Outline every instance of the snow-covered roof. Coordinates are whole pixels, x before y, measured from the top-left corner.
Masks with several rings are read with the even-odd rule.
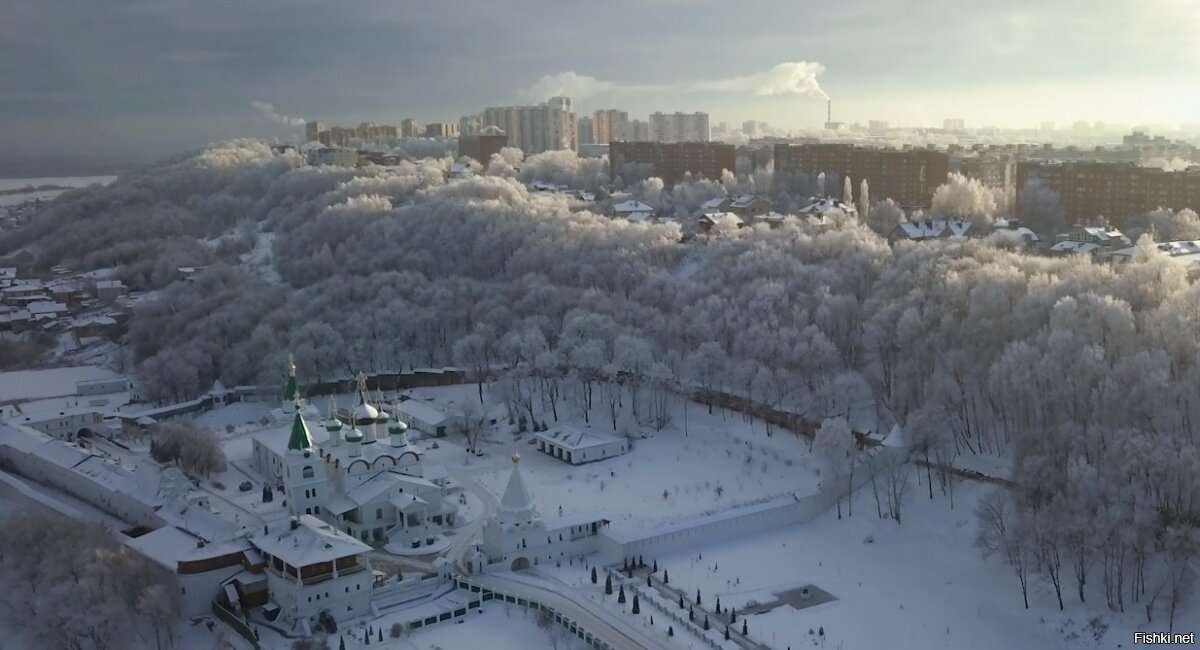
[[[437,405],[414,399],[409,399],[398,404],[394,409],[397,416],[415,419],[429,426],[439,426],[445,423],[449,416],[445,410]]]
[[[765,198],[750,194],[742,194],[732,197],[730,205],[734,208],[741,208],[748,207],[756,201],[766,201]]]
[[[1065,240],[1056,243],[1049,249],[1051,252],[1062,253],[1092,254],[1101,248],[1098,243],[1069,240]]]
[[[887,437],[883,440],[882,445],[886,447],[901,448],[905,448],[914,446],[907,432],[898,424],[894,424]]]
[[[857,214],[857,209],[851,204],[847,204],[840,200],[832,198],[815,198],[806,206],[799,211],[803,214],[818,216],[828,216],[838,214],[843,214],[848,215]]]
[[[302,567],[366,553],[370,551],[371,547],[311,515],[301,515],[298,520],[298,526],[294,529],[287,529],[283,531],[272,531],[252,537],[251,541],[257,548],[270,555],[281,559],[293,567]]]
[[[913,240],[919,240],[953,236],[965,236],[973,224],[969,222],[959,220],[937,219],[914,222],[903,222],[897,225],[904,237]]]
[[[125,288],[121,280],[99,280],[95,282],[97,289],[120,289]]]
[[[706,212],[701,215],[700,220],[715,225],[723,222],[735,225],[740,225],[744,223],[741,217],[731,212],[723,212],[716,211],[712,212]]]
[[[36,316],[44,314],[60,314],[68,312],[66,304],[49,301],[39,301],[37,302],[32,302],[27,305],[27,309],[32,315]]]
[[[1005,223],[998,222],[994,226],[993,233],[1002,237],[1015,241],[1036,242],[1040,241],[1040,237],[1029,228],[1024,226],[1010,227]]]
[[[649,206],[636,200],[630,199],[616,204],[612,207],[615,214],[624,215],[631,213],[652,213],[655,211]]]
[[[520,454],[515,452],[512,458],[513,464],[512,471],[500,502],[501,508],[505,513],[518,514],[532,511],[534,507],[531,494],[526,486],[519,468]]]
[[[0,279],[16,279],[16,267],[0,267]]]
[[[1101,242],[1108,242],[1111,240],[1120,240],[1127,244],[1131,243],[1130,239],[1117,229],[1109,227],[1084,227],[1083,232]]]
[[[420,510],[429,504],[427,501],[413,494],[399,494],[394,496],[388,501],[401,511],[406,513]]]
[[[113,379],[121,377],[117,372],[98,366],[78,366],[48,369],[0,372],[0,398],[4,401],[20,401],[72,395],[77,393],[76,384],[81,381],[96,379]]]
[[[179,562],[203,560],[251,550],[249,542],[242,538],[238,538],[215,542],[190,533],[173,526],[166,526],[135,538],[124,538],[125,544],[160,565],[172,571],[176,570]]]
[[[403,475],[393,471],[385,471],[367,481],[361,485],[351,490],[346,494],[346,498],[356,506],[362,506],[377,500],[380,496],[395,488],[406,490],[406,494],[419,489],[435,491],[439,489],[435,484],[423,478]]]
[[[701,204],[701,208],[706,211],[713,210],[720,210],[727,199],[724,197],[719,197],[708,200]]]
[[[616,437],[602,433],[581,430],[573,427],[563,427],[557,430],[538,433],[537,438],[571,450],[582,450],[619,441]]]
[[[795,218],[791,215],[788,215],[773,211],[763,214],[754,216],[753,220],[757,222],[774,223],[781,223],[789,218]]]
[[[1189,267],[1200,263],[1200,240],[1180,240],[1154,244],[1154,250],[1161,256],[1173,262]],[[1132,259],[1137,250],[1137,246],[1131,246],[1113,252],[1112,256]]]
[[[251,437],[276,454],[281,456],[286,454],[293,425],[293,421],[289,419],[285,424],[268,429],[252,433]],[[308,430],[314,445],[328,441],[328,434],[323,426],[308,424]]]

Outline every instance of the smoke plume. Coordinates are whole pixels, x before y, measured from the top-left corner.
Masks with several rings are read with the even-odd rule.
[[[530,86],[519,91],[519,96],[526,101],[542,101],[550,97],[561,95],[580,99],[595,95],[620,91],[714,92],[750,94],[761,96],[792,95],[804,95],[825,99],[829,97],[821,87],[818,78],[825,70],[824,66],[817,62],[798,61],[781,63],[764,72],[722,79],[658,85],[648,84],[631,84],[602,80],[570,71],[544,76]]]
[[[302,118],[298,117],[292,117],[278,112],[272,104],[263,101],[255,100],[250,104],[265,117],[270,120],[292,127],[304,126],[306,121]]]

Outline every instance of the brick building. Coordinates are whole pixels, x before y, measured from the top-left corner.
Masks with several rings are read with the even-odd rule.
[[[1029,180],[1037,179],[1045,186],[1059,193],[1066,218],[1075,221],[1091,221],[1102,215],[1119,225],[1126,217],[1147,212],[1161,207],[1176,210],[1184,208],[1200,210],[1200,167],[1193,167],[1187,170],[1171,172],[1157,168],[1143,167],[1129,163],[1097,162],[1038,162],[1026,161],[1017,164],[1016,185],[1018,192]]]
[[[474,135],[460,135],[458,141],[458,157],[466,156],[486,166],[491,159],[492,154],[496,154],[508,144],[508,136],[502,131],[494,127],[486,127],[482,133]]]
[[[903,205],[928,207],[937,188],[948,181],[949,158],[947,153],[928,149],[898,149],[862,147],[848,144],[813,143],[809,144],[776,144],[774,150],[775,171],[801,172],[815,178],[820,173],[839,175],[839,179],[848,176],[853,180],[854,201],[859,201],[860,183],[863,178],[868,181],[870,195],[873,200],[890,198]],[[840,192],[840,179],[836,191]]]
[[[670,143],[648,142],[615,142],[610,142],[610,173],[615,178],[626,164],[648,164],[653,166],[655,175],[662,179],[666,185],[672,185],[681,181],[689,171],[694,178],[720,179],[723,170],[735,171],[735,145],[712,142],[690,142]]]

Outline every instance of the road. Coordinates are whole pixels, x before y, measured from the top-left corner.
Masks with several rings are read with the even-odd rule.
[[[471,522],[459,528],[445,556],[454,566],[464,573],[468,573],[464,560],[466,555],[472,547],[478,543],[485,523],[496,511],[499,505],[496,497],[475,479],[474,475],[482,469],[469,470],[464,468],[452,468],[447,466],[447,473],[466,490],[475,495],[484,504],[484,513]]]
[[[671,646],[647,636],[630,622],[612,613],[588,603],[570,587],[529,574],[502,573],[471,576],[470,581],[486,589],[536,601],[550,607],[583,628],[594,636],[601,638],[615,650],[670,650]]]

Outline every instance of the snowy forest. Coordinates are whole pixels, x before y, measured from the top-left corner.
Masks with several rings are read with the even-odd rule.
[[[973,453],[1011,457],[1014,487],[993,494],[980,506],[980,545],[1010,563],[1024,596],[1031,578],[1049,581],[1060,599],[1102,597],[1113,610],[1175,602],[1200,540],[1200,452],[1200,292],[1181,268],[1153,254],[1151,238],[1200,237],[1200,220],[1190,211],[1121,216],[1141,249],[1133,262],[1118,266],[1033,254],[1000,237],[888,243],[884,235],[904,216],[889,200],[863,206],[864,220],[849,218],[818,226],[798,221],[694,237],[693,220],[702,201],[734,191],[762,192],[784,212],[812,194],[858,180],[791,178],[745,164],[719,181],[689,180],[667,189],[659,178],[622,178],[618,186],[676,220],[634,224],[554,194],[534,194],[524,184],[538,179],[596,192],[608,181],[607,162],[558,151],[528,158],[507,149],[468,179],[446,182],[449,157],[358,169],[307,166],[297,153],[277,154],[260,141],[232,141],[179,157],[101,188],[70,192],[0,242],[4,253],[26,246],[42,265],[104,270],[157,297],[136,307],[127,338],[128,362],[158,401],[191,399],[220,379],[227,384],[278,384],[288,353],[294,354],[303,383],[424,366],[503,368],[517,389],[527,377],[545,399],[558,386],[636,377],[635,386],[672,384],[722,391],[817,421],[844,416],[858,403],[875,401],[885,421],[904,425],[926,461],[944,464]],[[1031,185],[1014,216],[1012,199],[956,175],[935,197],[932,213],[985,223],[1010,215],[1047,234],[1065,225],[1053,193]],[[175,281],[179,266],[208,266],[191,282]]]

